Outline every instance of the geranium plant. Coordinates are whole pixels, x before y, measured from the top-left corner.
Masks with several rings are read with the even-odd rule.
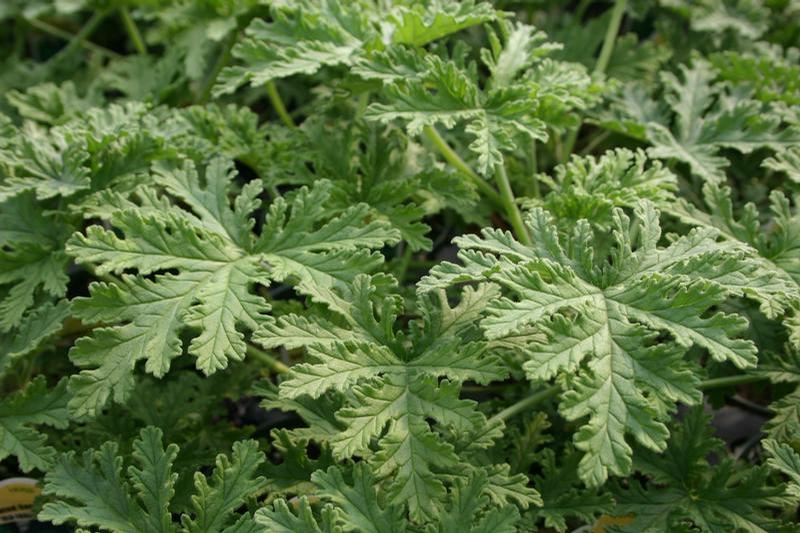
[[[430,0],[11,0],[1,5],[0,145],[0,477],[32,477],[42,488],[31,513],[41,523],[112,532],[233,532],[796,531],[800,485],[800,6],[785,0],[480,1]]]

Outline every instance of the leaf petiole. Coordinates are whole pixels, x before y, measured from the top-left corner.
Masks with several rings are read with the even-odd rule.
[[[439,152],[450,165],[468,177],[474,183],[484,196],[498,206],[502,206],[503,203],[498,193],[482,178],[464,162],[461,158],[447,143],[441,136],[437,130],[431,126],[425,126],[423,132],[428,139],[432,142]]]
[[[266,88],[269,99],[275,111],[283,123],[290,128],[296,128],[297,125],[287,111],[282,99],[273,80],[271,80],[266,84]]]
[[[495,168],[495,179],[501,194],[501,200],[515,234],[521,243],[528,245],[533,244],[523,221],[512,190],[508,178],[505,168],[503,164],[498,164]]]
[[[555,395],[559,392],[560,388],[558,385],[552,385],[544,389],[539,390],[507,407],[489,419],[490,424],[498,420],[506,420],[519,414],[527,409],[532,408]],[[701,390],[708,390],[751,383],[768,380],[768,376],[757,374],[744,374],[710,379],[701,381],[697,387]]]
[[[119,11],[122,21],[134,47],[140,55],[147,55],[147,49],[143,38],[127,7],[122,6]]]
[[[265,366],[275,373],[282,374],[289,372],[289,367],[270,354],[248,343],[247,348],[247,355],[265,364]]]

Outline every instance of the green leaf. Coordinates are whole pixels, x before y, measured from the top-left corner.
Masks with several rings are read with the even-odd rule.
[[[23,320],[24,314],[35,312],[39,306],[62,297],[66,294],[68,278],[65,272],[68,258],[63,252],[63,243],[67,236],[68,226],[46,209],[45,204],[37,200],[32,192],[25,192],[0,203],[0,272],[0,331],[3,335],[15,340],[15,344],[20,350],[22,339],[38,330],[46,328],[45,322],[32,324]],[[16,328],[24,328],[26,332],[13,330]],[[47,316],[46,311],[39,311],[40,315]]]
[[[42,345],[49,338],[60,330],[65,319],[70,316],[70,305],[65,299],[54,304],[46,303],[24,316],[20,327],[10,333],[0,335],[0,375],[4,372],[11,362],[29,353],[33,352]]]
[[[178,447],[173,444],[164,449],[161,440],[161,432],[154,428],[150,427],[143,430],[140,434],[140,438],[134,442],[132,456],[137,466],[131,466],[128,470],[132,487],[140,499],[146,519],[145,528],[154,531],[169,531],[172,520],[169,510],[169,504],[175,493],[174,486],[179,475],[171,471],[178,452]]]
[[[526,219],[534,244],[530,247],[522,246],[506,232],[486,228],[481,235],[455,238],[463,266],[447,263],[434,267],[418,286],[421,292],[463,281],[491,281],[503,287],[509,296],[491,301],[481,325],[489,339],[513,338],[532,328],[545,334],[545,343],[522,336],[512,345],[528,357],[523,366],[530,380],[546,380],[558,375],[565,377],[567,388],[559,410],[569,420],[589,419],[575,434],[575,445],[586,453],[578,468],[582,479],[594,487],[603,483],[609,474],[624,475],[630,473],[632,451],[624,436],[629,433],[642,445],[654,451],[663,451],[668,434],[664,422],[678,401],[692,405],[700,400],[697,377],[683,355],[693,344],[708,350],[714,360],[729,361],[743,368],[755,366],[757,349],[753,343],[737,337],[748,326],[743,317],[712,311],[731,295],[740,295],[740,278],[758,269],[745,250],[717,243],[715,233],[696,231],[678,239],[665,249],[657,246],[661,234],[657,212],[650,203],[642,202],[635,209],[637,231],[622,210],[614,209],[611,242],[603,245],[586,221],[579,221],[571,235],[562,238],[546,212],[535,208]],[[667,332],[671,340],[655,339]]]
[[[65,380],[60,381],[58,385],[49,391],[44,376],[38,376],[23,389],[7,396],[0,403],[0,461],[11,455],[16,456],[22,472],[28,472],[34,469],[46,470],[51,467],[56,455],[56,450],[46,444],[47,436],[31,426],[42,425],[65,429],[68,424],[66,406],[68,398]]]
[[[514,506],[494,506],[486,493],[490,490],[489,481],[485,472],[478,470],[471,474],[466,479],[457,481],[450,494],[451,498],[449,508],[440,516],[438,531],[443,533],[472,532],[499,532],[512,533],[516,531],[520,517],[519,513]]]
[[[79,96],[73,82],[68,81],[60,85],[48,82],[43,84],[31,87],[24,92],[14,90],[6,92],[5,97],[22,117],[45,124],[52,125],[62,124],[86,111],[91,107],[92,102]]]
[[[174,511],[171,507],[179,474],[172,471],[179,451],[175,443],[163,448],[161,429],[146,426],[133,443],[132,464],[125,469],[118,444],[112,441],[106,442],[97,450],[86,450],[79,460],[72,451],[63,455],[45,477],[44,494],[53,497],[43,507],[37,518],[59,525],[66,523],[112,531],[129,532],[152,531],[164,532],[185,531],[229,531],[253,530],[243,528],[253,521],[249,515],[235,513],[245,498],[258,494],[264,483],[264,478],[254,476],[257,468],[264,460],[255,441],[236,441],[230,459],[220,453],[210,481],[200,472],[195,474],[196,493],[192,498],[194,510],[181,516],[182,530],[173,521]]]
[[[800,147],[791,147],[784,151],[778,153],[773,157],[765,159],[762,164],[765,168],[785,174],[789,179],[796,183],[800,183]]]
[[[14,137],[12,146],[0,152],[0,162],[8,166],[12,172],[0,187],[0,202],[26,191],[33,191],[38,199],[46,199],[58,196],[71,196],[90,187],[90,174],[85,164],[89,157],[85,143],[80,139],[71,138],[69,130],[58,130],[50,132],[27,122],[20,134]]]
[[[725,453],[720,442],[711,437],[709,421],[700,408],[693,408],[686,416],[682,424],[673,431],[666,454],[658,455],[644,449],[637,453],[637,469],[649,477],[646,486],[635,481],[629,488],[616,490],[617,506],[614,514],[635,516],[634,521],[622,529],[629,531],[663,531],[676,527],[679,523],[692,524],[701,531],[715,531],[734,529],[763,532],[774,531],[778,524],[772,517],[771,508],[785,503],[782,488],[768,484],[768,471],[762,467],[738,467],[732,459],[725,458],[712,467],[706,457],[711,453]]]
[[[789,482],[787,486],[787,492],[793,499],[796,503],[800,498],[800,455],[789,444],[781,443],[770,439],[762,441],[762,445],[770,456],[767,460],[767,464],[774,469],[783,473],[789,478]]]
[[[412,324],[408,345],[403,339],[407,337],[392,330],[397,317],[397,298],[383,297],[380,307],[375,306],[378,289],[368,276],[358,276],[349,290],[341,292],[328,302],[331,318],[288,316],[268,325],[255,337],[260,341],[269,340],[267,345],[305,346],[313,362],[295,365],[280,386],[281,395],[289,398],[316,397],[329,390],[349,393],[346,406],[337,413],[346,428],[330,438],[334,454],[342,459],[358,455],[371,461],[378,479],[392,478],[389,494],[393,502],[409,504],[412,517],[417,520],[435,516],[435,502],[445,494],[444,484],[434,472],[433,467],[453,466],[457,461],[453,446],[432,431],[430,420],[441,426],[468,433],[480,429],[486,420],[474,408],[474,402],[458,399],[459,383],[435,378],[470,379],[483,383],[504,377],[498,360],[486,353],[486,346],[477,338],[473,322],[487,303],[485,297],[493,293],[487,288],[465,292],[459,305],[451,309],[443,293],[420,301],[420,320]],[[380,443],[377,453],[369,445],[376,437]]]
[[[571,225],[581,219],[589,220],[594,226],[607,228],[611,226],[613,209],[617,207],[632,207],[640,200],[649,200],[658,206],[666,206],[674,201],[674,193],[677,189],[677,177],[658,162],[646,167],[647,159],[643,151],[631,151],[624,148],[606,152],[598,158],[591,156],[572,156],[566,164],[556,166],[552,177],[543,174],[537,177],[551,190],[543,200],[527,200],[530,207],[539,205],[554,215],[560,224]]]
[[[490,3],[471,0],[457,2],[448,1],[442,2],[432,2],[427,5],[398,6],[389,13],[387,19],[388,28],[384,30],[394,43],[403,44],[417,47],[425,45],[433,41],[478,24],[495,20],[496,12]]]
[[[785,125],[780,115],[742,94],[730,94],[724,84],[715,82],[716,75],[708,63],[696,58],[691,67],[682,64],[679,77],[669,73],[662,75],[666,101],[674,114],[674,123],[663,119],[644,123],[647,140],[653,145],[647,152],[651,157],[677,160],[686,163],[693,174],[707,182],[719,184],[724,180],[729,161],[720,155],[721,149],[732,149],[747,155],[758,148],[768,148],[775,151],[781,151],[800,142],[800,130],[794,125]]]
[[[598,516],[610,513],[613,508],[613,499],[610,493],[599,490],[588,490],[580,485],[578,474],[578,466],[581,456],[572,449],[559,458],[552,449],[543,449],[541,462],[542,474],[534,477],[534,482],[540,492],[543,501],[541,506],[533,511],[534,516],[543,519],[545,526],[550,527],[562,532],[567,530],[567,521],[577,518],[587,524],[595,523]]]
[[[727,31],[733,31],[748,39],[756,39],[767,29],[768,12],[759,0],[704,0],[697,2],[688,2],[684,0],[668,0],[663,3],[685,17],[690,23],[692,30],[703,32],[723,33]]]
[[[532,97],[530,89],[520,86],[493,89],[485,93],[481,91],[476,82],[453,62],[427,56],[426,72],[418,79],[400,80],[386,88],[384,92],[390,102],[386,104],[371,104],[365,115],[366,119],[390,122],[398,119],[406,122],[408,132],[413,135],[419,134],[425,126],[432,126],[440,123],[448,129],[459,123],[466,123],[465,131],[474,138],[469,148],[477,155],[480,172],[487,176],[503,159],[502,151],[512,150],[519,146],[514,138],[519,133],[535,140],[547,140],[544,124],[533,116],[537,101]]]
[[[366,14],[357,6],[334,0],[315,2],[305,0],[294,4],[280,4],[272,9],[273,22],[268,23],[256,17],[245,30],[245,37],[237,43],[233,50],[233,55],[242,65],[227,67],[223,70],[214,91],[216,95],[232,92],[245,83],[258,87],[271,80],[301,74],[315,74],[322,66],[351,65],[369,44],[378,35],[368,22]]]
[[[319,494],[322,499],[334,503],[339,513],[339,522],[349,530],[362,531],[366,533],[401,532],[406,530],[406,524],[401,514],[401,509],[390,505],[384,510],[379,503],[375,490],[376,481],[371,474],[369,467],[363,463],[359,463],[354,466],[352,473],[353,481],[352,485],[346,482],[339,467],[331,467],[326,471],[320,470],[314,473],[311,479],[319,488]]]
[[[187,532],[196,532],[217,531],[223,529],[246,498],[259,493],[265,482],[265,478],[256,475],[259,467],[265,460],[255,440],[235,442],[230,458],[222,454],[217,456],[210,481],[201,473],[195,473],[195,494],[192,498],[193,511],[192,516],[184,514],[181,519],[181,523]]]
[[[784,51],[777,50],[764,50],[757,54],[744,51],[727,51],[711,55],[710,60],[723,79],[736,84],[753,84],[755,91],[755,97],[759,100],[765,102],[783,102],[789,105],[797,105],[800,101],[800,66],[798,66],[792,48]]]
[[[730,188],[717,186],[709,183],[702,188],[706,212],[685,201],[680,201],[669,209],[671,213],[689,224],[716,229],[727,239],[735,243],[740,243],[755,251],[759,268],[746,279],[740,280],[742,290],[760,302],[761,311],[770,318],[777,318],[787,311],[796,309],[800,298],[800,271],[797,267],[798,256],[795,243],[800,242],[800,218],[782,191],[773,191],[770,195],[770,208],[773,221],[768,227],[760,224],[758,208],[752,203],[745,204],[739,215],[735,217]],[[798,346],[798,327],[791,317],[784,320],[791,333],[792,342]]]
[[[503,27],[505,35],[504,44],[500,47],[497,36],[493,33],[489,36],[494,41],[493,54],[486,49],[482,50],[482,59],[491,72],[492,83],[500,87],[512,85],[520,74],[524,73],[538,61],[550,53],[561,48],[560,44],[548,43],[546,34],[529,25],[518,23],[514,26],[508,25]]]
[[[796,441],[800,424],[800,390],[796,390],[771,404],[770,408],[775,414],[765,425],[765,430],[770,437],[780,443],[790,443]]]
[[[228,198],[235,174],[230,160],[212,159],[201,175],[189,160],[180,167],[160,166],[156,170],[167,195],[158,197],[156,192],[142,192],[139,205],[130,202],[110,214],[109,222],[116,232],[95,225],[69,239],[67,249],[80,263],[94,264],[97,274],[124,273],[118,282],[97,282],[90,286],[90,297],[76,299],[74,310],[83,321],[117,324],[101,328],[78,341],[69,356],[76,365],[87,369],[71,379],[70,389],[74,395],[70,407],[77,417],[94,416],[112,394],[115,402],[125,401],[133,385],[133,370],[138,360],[146,359],[145,370],[159,377],[167,373],[174,358],[182,354],[181,332],[189,328],[198,332],[188,345],[188,352],[197,358],[196,366],[208,375],[244,358],[246,350],[244,331],[256,329],[271,307],[254,289],[254,285],[269,286],[272,280],[294,282],[300,292],[316,297],[378,263],[379,259],[365,251],[396,240],[396,234],[379,222],[363,223],[366,206],[357,205],[331,220],[324,209],[330,186],[322,182],[313,190],[301,189],[289,203],[282,198],[271,204],[260,235],[253,234],[254,213],[260,206],[261,183],[255,180],[245,185],[232,204]]]
[[[266,507],[259,509],[255,515],[255,521],[268,531],[278,533],[340,533],[343,529],[335,524],[338,517],[332,505],[326,505],[321,512],[322,518],[319,522],[313,513],[307,497],[303,496],[297,500],[297,504],[292,506],[282,499],[274,500],[272,508]]]

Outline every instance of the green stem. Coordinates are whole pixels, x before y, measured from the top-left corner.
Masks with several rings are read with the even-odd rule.
[[[508,178],[504,165],[502,163],[495,166],[495,178],[501,197],[502,202],[505,209],[511,225],[519,241],[527,246],[533,244],[523,221],[512,190]]]
[[[76,34],[71,37],[69,42],[65,48],[61,50],[50,59],[53,60],[69,57],[80,46],[85,46],[86,40],[94,31],[107,14],[107,11],[96,11]]]
[[[518,401],[491,417],[488,422],[489,426],[499,421],[504,421],[515,416],[524,411],[532,408],[544,401],[556,395],[561,388],[557,385],[552,385]]]
[[[72,44],[78,36],[42,21],[37,19],[26,19],[26,22],[35,28],[49,34],[68,41]],[[114,59],[121,58],[121,55],[113,51],[85,40],[81,39],[77,44],[87,49],[104,56]],[[99,18],[93,25],[99,24]],[[66,48],[59,53],[65,52]],[[97,16],[99,12],[94,15]]]
[[[400,258],[398,270],[396,278],[399,285],[402,285],[404,279],[407,273],[410,264],[411,258],[413,253],[411,248],[407,243],[403,243],[405,247]]]
[[[365,91],[365,92],[359,95],[357,109],[357,117],[362,118],[369,104],[369,99],[370,95],[369,91]]]
[[[726,377],[714,378],[701,381],[699,385],[699,389],[704,390],[733,386],[734,386],[767,380],[770,378],[766,375],[754,374],[743,374],[745,375],[724,376]]]
[[[265,364],[271,371],[278,373],[286,373],[290,370],[288,366],[266,352],[248,343],[247,348],[247,355],[256,359]]]
[[[143,55],[147,55],[147,49],[145,43],[141,34],[127,7],[122,6],[119,11],[119,12],[126,30],[130,38],[132,43],[139,54]]]
[[[596,75],[605,72],[612,54],[626,6],[628,0],[616,0],[612,10],[611,17],[604,39],[600,54],[598,57],[593,73]]]
[[[533,407],[555,395],[560,389],[559,385],[553,385],[544,389],[538,391],[518,401],[496,414],[489,420],[490,424],[494,421],[501,420],[506,420],[516,415],[525,410]],[[701,381],[697,387],[701,390],[706,390],[734,386],[768,380],[769,376],[757,374],[744,374],[710,379]]]
[[[221,71],[227,64],[231,56],[231,51],[237,39],[237,32],[232,32],[223,45],[218,55],[211,72],[205,81],[198,97],[197,102],[201,104],[208,102],[210,98],[212,91]]]
[[[592,1],[593,0],[581,0],[581,1],[576,10],[574,15],[577,22],[580,22],[583,18],[588,8]]]
[[[531,174],[533,181],[532,187],[533,189],[533,196],[536,198],[540,198],[541,194],[539,182],[536,176],[538,173],[538,164],[537,145],[535,140],[531,140],[531,151],[530,155],[531,167]]]
[[[297,127],[294,121],[287,111],[273,80],[270,80],[266,85],[267,94],[274,109],[283,123],[290,128],[295,128]]]
[[[580,155],[585,155],[589,154],[599,145],[607,139],[611,135],[610,131],[606,130],[599,134],[593,136],[593,139],[580,151]]]
[[[594,76],[604,73],[611,58],[623,16],[626,8],[627,0],[615,0],[610,19],[601,49],[593,71]],[[562,162],[568,159],[574,148],[581,125],[580,124],[575,129],[570,131],[564,144],[564,149],[562,155]]]
[[[425,126],[423,132],[428,139],[432,142],[439,152],[450,165],[463,174],[470,178],[484,196],[498,206],[503,206],[502,201],[498,193],[482,178],[465,163],[460,157],[447,143],[441,136],[437,130],[431,126]]]
[[[15,57],[21,57],[25,49],[26,41],[26,35],[24,23],[24,19],[20,16],[15,17],[14,34],[14,43],[12,55]]]
[[[565,149],[563,153],[558,154],[558,158],[563,164],[567,161],[573,150],[576,142],[579,131],[582,125],[582,123],[569,131],[563,145]]]

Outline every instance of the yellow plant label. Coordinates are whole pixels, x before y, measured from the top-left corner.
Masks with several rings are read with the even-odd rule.
[[[10,478],[0,482],[0,524],[4,524],[34,519],[32,509],[35,498],[41,493],[41,489],[37,484],[37,480],[29,478]]]

